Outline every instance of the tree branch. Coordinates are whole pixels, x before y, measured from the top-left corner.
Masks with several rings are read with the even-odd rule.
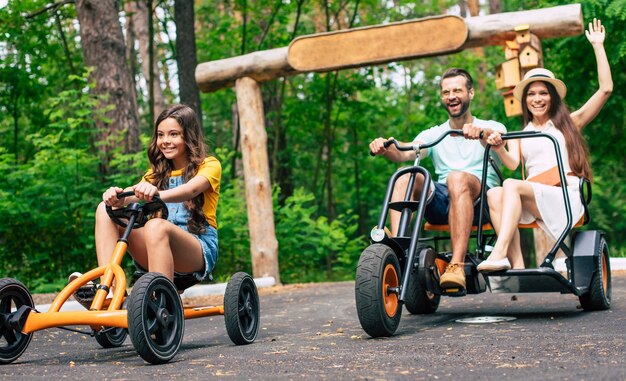
[[[36,11],[25,16],[26,19],[30,19],[35,17],[50,10],[55,10],[64,5],[72,3],[73,5],[75,2],[75,0],[63,0],[57,3],[52,3],[39,10]]]

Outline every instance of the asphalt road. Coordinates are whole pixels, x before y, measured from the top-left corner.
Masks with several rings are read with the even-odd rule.
[[[36,332],[27,351],[13,364],[0,366],[0,379],[5,380],[17,379],[138,380],[198,380],[202,379],[249,380],[421,380],[444,379],[483,380],[518,379],[531,380],[626,380],[625,322],[626,318],[626,275],[613,275],[613,305],[611,310],[591,313],[580,310],[577,298],[571,295],[551,294],[484,294],[455,298],[443,298],[437,313],[425,317],[404,313],[396,336],[384,339],[371,339],[361,329],[355,309],[353,282],[292,286],[268,290],[261,295],[261,329],[257,342],[247,346],[236,346],[229,341],[222,316],[187,321],[182,348],[170,363],[156,366],[146,364],[136,353],[129,338],[121,348],[103,349],[89,336],[53,329]],[[509,322],[483,324],[459,324],[458,319],[480,316],[509,316],[517,319]]]

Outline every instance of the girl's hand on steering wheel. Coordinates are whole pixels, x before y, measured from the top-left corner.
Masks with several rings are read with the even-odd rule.
[[[157,197],[159,193],[157,187],[152,184],[148,182],[140,182],[132,187],[135,193],[135,196],[143,200],[148,201],[152,201],[152,198],[156,195]]]
[[[112,207],[120,207],[124,205],[124,200],[117,197],[119,193],[123,192],[123,189],[118,187],[113,186],[109,188],[103,193],[102,197],[105,204]]]

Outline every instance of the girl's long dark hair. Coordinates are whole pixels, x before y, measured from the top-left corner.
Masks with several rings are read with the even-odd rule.
[[[564,136],[569,159],[569,164],[572,171],[578,176],[583,176],[591,180],[592,176],[591,169],[588,159],[588,148],[586,142],[581,133],[574,123],[567,107],[553,85],[550,83],[541,81],[547,87],[551,100],[551,104],[549,110],[549,116],[555,126]],[[521,102],[523,114],[523,122],[526,126],[533,118],[533,114],[528,110],[526,99],[531,82],[525,87]]]
[[[175,169],[171,160],[165,158],[157,145],[158,127],[163,120],[170,118],[176,120],[183,130],[183,137],[186,147],[188,163],[183,172],[183,182],[186,183],[196,175],[199,167],[206,157],[207,148],[204,142],[203,130],[193,109],[186,105],[179,104],[172,106],[161,113],[155,121],[152,137],[147,152],[152,171],[149,181],[160,190],[168,189],[169,185],[170,172]],[[202,193],[190,200],[184,202],[185,207],[190,211],[190,218],[187,224],[188,229],[191,233],[198,234],[204,233],[206,220],[203,208],[204,196]]]

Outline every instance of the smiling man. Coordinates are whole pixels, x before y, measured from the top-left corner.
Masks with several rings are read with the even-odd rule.
[[[451,68],[444,73],[441,80],[441,100],[450,118],[444,123],[421,132],[413,141],[421,144],[433,141],[442,134],[451,129],[463,129],[464,137],[449,136],[437,145],[421,152],[422,157],[431,155],[438,180],[431,185],[425,215],[426,220],[432,224],[449,224],[452,243],[452,259],[440,279],[441,287],[461,289],[460,294],[464,294],[466,286],[464,268],[465,257],[472,225],[477,223],[478,215],[478,205],[474,206],[474,201],[480,196],[483,158],[485,141],[492,131],[506,132],[505,126],[498,122],[478,119],[471,114],[471,102],[474,97],[473,79],[467,71],[457,68]],[[393,145],[386,149],[383,144],[388,139],[378,138],[370,142],[370,149],[374,154],[382,155],[395,162],[415,160],[415,152],[400,152]],[[403,201],[409,179],[408,174],[397,180],[391,201]],[[390,210],[391,236],[397,235],[401,212]],[[424,177],[417,175],[412,198],[418,197],[424,184]],[[489,187],[495,186],[498,180],[493,168],[489,167],[487,181]]]

